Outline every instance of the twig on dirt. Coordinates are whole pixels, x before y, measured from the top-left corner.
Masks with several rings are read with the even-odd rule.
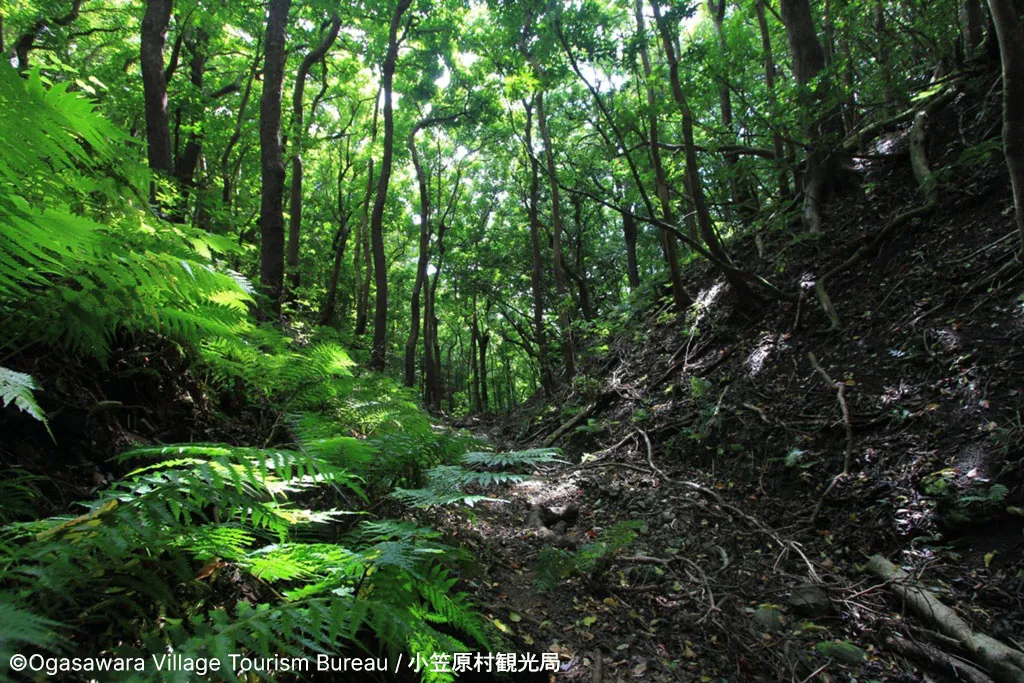
[[[669,566],[673,560],[644,555],[635,555],[633,556],[624,556],[617,558],[617,561],[629,563],[642,564],[657,564],[665,566]]]
[[[911,583],[908,574],[879,555],[873,555],[866,566],[867,571],[889,582],[889,589],[918,615],[945,635],[958,641],[996,680],[1011,683],[1024,683],[1024,652],[1010,646],[983,633],[973,631],[970,625],[931,593]]]
[[[808,683],[815,678],[821,673],[829,666],[831,662],[826,662],[799,683]]]
[[[601,461],[599,462],[592,462],[574,467],[563,471],[567,473],[569,472],[588,469],[596,469],[604,467],[617,467],[634,471],[651,476],[652,472],[649,469],[628,463],[613,461]]]
[[[1019,234],[1017,230],[1013,230],[991,243],[980,248],[961,258],[946,262],[948,266],[968,261],[976,256],[997,246],[1003,242],[1014,237]]]
[[[601,651],[599,649],[594,651],[593,659],[592,678],[592,683],[602,683],[603,679],[603,660]]]
[[[785,541],[770,528],[756,518],[744,512],[737,507],[727,502],[715,491],[694,482],[682,481],[681,485],[691,488],[713,499],[719,506],[732,512],[746,521],[752,526],[773,540],[778,546],[786,551],[792,550],[800,556],[806,565],[810,579],[817,583],[821,583],[821,579],[816,570],[798,543],[794,541]]]
[[[802,306],[805,296],[804,288],[801,288],[798,296],[794,321],[790,330],[790,334],[796,334],[800,323],[801,317]]]
[[[772,424],[768,418],[764,410],[757,406],[750,403],[743,402],[741,406],[750,410],[757,413],[762,421],[768,424]]]
[[[591,454],[595,457],[611,452],[615,450],[627,441],[634,437],[635,435],[630,433],[620,440],[613,445],[596,452],[597,453]]]
[[[844,421],[846,436],[843,471],[834,477],[820,498],[814,509],[808,523],[814,524],[821,510],[825,499],[834,488],[838,482],[849,475],[854,447],[853,431],[849,408],[845,396],[846,383],[834,381],[819,363],[813,352],[808,352],[808,357],[813,367],[837,392],[837,400],[840,406]]]
[[[638,428],[637,430],[642,436],[646,444],[647,452],[647,461],[650,468],[667,482],[671,482],[673,480],[665,474],[661,469],[654,465],[653,460],[653,448],[649,437],[645,431]]]

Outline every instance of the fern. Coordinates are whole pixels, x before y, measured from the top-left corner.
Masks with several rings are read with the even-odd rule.
[[[0,407],[5,407],[13,402],[15,406],[41,422],[49,428],[45,415],[35,400],[33,393],[38,387],[30,375],[14,371],[4,367],[0,366]]]
[[[503,500],[472,492],[476,490],[492,488],[498,485],[528,479],[529,475],[513,472],[482,470],[485,466],[492,468],[534,466],[539,463],[552,462],[559,452],[555,449],[534,449],[519,452],[497,453],[471,452],[460,457],[461,465],[443,465],[434,467],[426,472],[426,487],[414,489],[396,487],[391,495],[408,506],[423,508],[451,505],[457,503],[472,506],[481,501],[504,502]]]

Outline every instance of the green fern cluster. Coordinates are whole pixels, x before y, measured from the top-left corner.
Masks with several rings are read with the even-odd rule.
[[[96,113],[88,99],[67,90],[67,83],[48,87],[37,71],[22,79],[13,69],[0,69],[0,195],[0,315],[8,322],[0,350],[14,352],[27,343],[59,344],[102,360],[108,355],[110,340],[117,330],[155,331],[194,343],[205,337],[237,333],[247,327],[251,291],[243,278],[216,264],[214,256],[237,248],[229,239],[179,225],[171,226],[149,212],[145,199],[146,175],[129,161],[137,155],[127,152],[131,141]]]
[[[542,463],[563,462],[556,457],[561,453],[558,449],[546,448],[503,453],[472,452],[461,455],[458,464],[437,465],[425,473],[425,487],[414,489],[396,487],[391,496],[410,506],[424,508],[449,505],[458,503],[470,506],[482,501],[500,501],[479,492],[501,484],[528,479],[530,475],[522,471]]]
[[[298,540],[303,537],[327,536],[333,522],[354,512],[342,510],[310,511],[292,501],[314,488],[341,485],[361,495],[360,482],[349,472],[298,451],[248,449],[215,444],[138,449],[121,457],[126,460],[157,460],[136,469],[89,504],[84,515],[6,525],[0,540],[0,662],[19,649],[62,650],[78,628],[93,635],[88,644],[77,638],[76,647],[89,652],[173,652],[190,656],[227,658],[230,653],[307,655],[361,645],[361,629],[370,628],[390,653],[411,652],[425,656],[487,646],[487,635],[467,596],[454,591],[456,580],[444,565],[457,554],[437,540],[437,532],[404,523],[368,521],[338,542]],[[229,599],[232,591],[248,599]]]

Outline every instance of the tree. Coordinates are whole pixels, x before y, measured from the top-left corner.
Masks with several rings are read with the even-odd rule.
[[[141,28],[140,59],[143,85],[146,128],[147,154],[150,170],[169,177],[173,171],[168,110],[168,100],[163,53],[174,0],[147,0],[146,9]]]
[[[811,82],[825,69],[825,54],[818,39],[808,0],[781,0],[781,13],[786,28],[792,60],[793,72],[797,82],[804,91],[802,107],[808,120],[807,129],[810,148],[804,180],[804,207],[803,218],[805,226],[810,233],[817,234],[822,232],[822,219],[821,212],[827,189],[838,165],[834,151],[830,149],[836,129],[837,117],[836,107],[829,103],[830,89],[827,79],[815,86]],[[813,87],[813,92],[807,92]]]
[[[376,195],[370,222],[370,231],[376,292],[374,322],[374,333],[370,368],[383,371],[386,363],[387,342],[388,292],[387,269],[384,247],[383,221],[392,167],[394,143],[393,83],[400,43],[399,29],[404,15],[411,5],[411,0],[399,0],[391,16],[386,53],[381,69],[382,82],[384,136],[379,178],[377,182]]]
[[[260,211],[261,255],[260,273],[263,290],[270,300],[271,310],[280,315],[284,269],[284,220],[282,209],[285,175],[281,136],[281,105],[286,57],[285,42],[290,0],[270,0],[266,32],[263,89],[260,105],[260,150],[262,195]]]
[[[289,214],[289,228],[286,259],[286,268],[289,273],[290,287],[294,290],[300,285],[300,275],[298,267],[299,245],[303,211],[303,155],[307,126],[304,119],[304,93],[305,81],[314,64],[324,61],[329,50],[334,43],[340,30],[341,20],[339,14],[335,13],[330,18],[327,30],[319,44],[305,55],[297,72],[292,101],[292,136],[294,151],[292,155]],[[310,109],[310,118],[312,118],[323,95],[323,91],[314,99]],[[327,82],[325,77],[323,90],[326,90]]]
[[[1024,30],[1013,0],[989,0],[989,5],[995,25],[1001,55],[1003,91],[1003,124],[1002,133],[1004,154],[1012,185],[1015,209],[1015,216],[1021,243],[1020,253],[1024,256]]]

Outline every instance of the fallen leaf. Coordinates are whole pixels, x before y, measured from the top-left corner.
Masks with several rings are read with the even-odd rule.
[[[597,622],[597,616],[587,616],[582,621],[585,626],[589,627]]]
[[[509,620],[515,623],[517,623],[521,621],[521,616],[515,613],[510,613],[509,616]]]

